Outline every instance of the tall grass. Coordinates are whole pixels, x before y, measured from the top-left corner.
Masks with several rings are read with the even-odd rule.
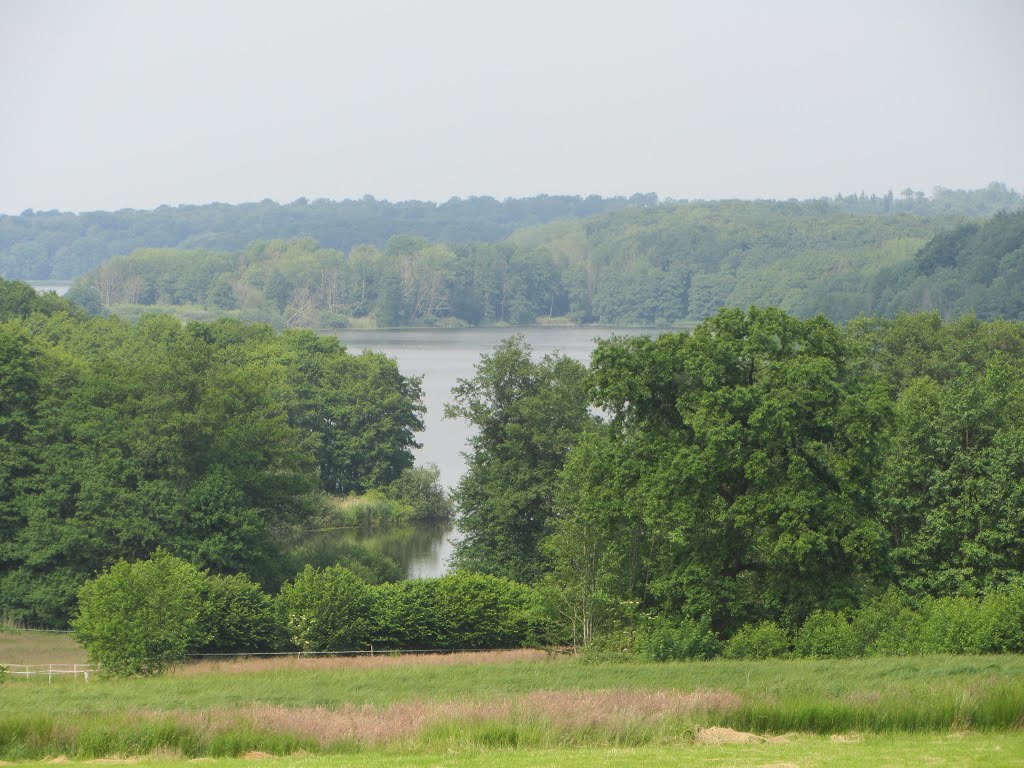
[[[1024,657],[924,657],[836,661],[780,660],[753,662],[586,664],[573,660],[516,653],[467,659],[454,657],[255,661],[197,665],[163,678],[59,683],[5,682],[0,720],[0,760],[32,759],[61,754],[85,758],[170,752],[187,756],[232,756],[254,751],[276,754],[346,752],[387,748],[417,750],[656,745],[690,743],[711,726],[764,735],[790,733],[936,733],[1024,729]]]

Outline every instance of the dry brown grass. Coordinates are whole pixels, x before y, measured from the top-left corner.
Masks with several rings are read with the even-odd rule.
[[[701,745],[743,744],[764,742],[765,738],[752,733],[744,732],[724,727],[708,727],[698,729],[695,738],[695,743]]]
[[[254,673],[303,670],[308,671],[339,669],[370,669],[415,666],[485,665],[521,662],[535,662],[549,657],[548,652],[532,649],[521,649],[506,651],[489,651],[473,652],[388,655],[384,654],[333,657],[329,656],[302,657],[298,656],[280,656],[261,658],[206,659],[185,664],[175,669],[172,674],[179,676],[215,674],[250,674]]]
[[[346,743],[376,745],[413,740],[431,726],[443,724],[542,723],[562,732],[594,728],[612,733],[640,724],[651,725],[670,719],[735,708],[741,701],[737,694],[714,691],[678,692],[613,689],[602,691],[541,691],[519,697],[473,702],[409,702],[386,707],[345,705],[334,709],[321,707],[293,708],[259,704],[240,709],[219,709],[190,713],[176,713],[174,717],[182,725],[203,733],[218,733],[245,725],[261,730],[313,739],[323,747]],[[165,717],[167,713],[150,713],[151,717]]]

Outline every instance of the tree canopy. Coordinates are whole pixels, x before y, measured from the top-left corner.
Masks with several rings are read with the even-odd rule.
[[[277,574],[279,547],[273,529],[308,518],[317,509],[317,492],[345,493],[389,485],[409,466],[422,411],[418,381],[401,376],[394,361],[376,353],[350,354],[334,340],[300,330],[277,335],[270,327],[228,321],[184,324],[165,316],[145,316],[134,326],[116,318],[86,317],[69,302],[42,296],[35,303],[47,310],[56,301],[66,309],[55,312],[8,310],[0,328],[0,612],[49,626],[65,624],[78,587],[88,576],[120,559],[139,560],[160,547],[218,573],[246,573],[266,584],[289,574]],[[0,279],[0,297],[17,291]]]

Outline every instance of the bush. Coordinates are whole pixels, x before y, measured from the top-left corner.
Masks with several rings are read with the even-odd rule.
[[[320,570],[307,565],[303,571],[282,587],[278,599],[291,641],[298,647],[307,651],[339,651],[365,648],[371,643],[373,626],[371,619],[373,607],[373,596],[369,586],[345,567],[333,566]]]
[[[386,488],[387,497],[410,509],[413,520],[451,520],[454,515],[453,504],[440,481],[440,470],[434,463],[427,466],[407,469]]]
[[[788,655],[791,643],[789,635],[786,630],[775,623],[766,621],[754,626],[748,625],[741,627],[725,645],[723,652],[724,658],[737,659],[759,659],[780,658]]]
[[[73,634],[86,648],[90,661],[100,665],[105,672],[117,675],[154,674],[183,659],[187,653],[205,644],[207,638],[201,617],[204,575],[191,564],[158,550],[150,560],[131,563],[122,560],[82,586],[78,594],[78,615],[72,622]]]
[[[856,643],[858,655],[871,654],[873,648],[880,638],[893,636],[900,631],[901,617],[909,607],[908,599],[894,588],[868,602],[855,612],[851,624]]]
[[[442,635],[451,648],[498,648],[520,646],[530,637],[529,611],[532,595],[529,587],[505,578],[469,572],[458,572],[437,579],[438,619],[443,631]]]
[[[374,589],[376,630],[374,640],[374,646],[397,649],[420,649],[427,650],[447,648],[438,620],[436,579],[423,579],[384,584]]]
[[[638,656],[647,660],[660,661],[713,658],[721,651],[721,644],[710,628],[710,623],[707,619],[700,621],[689,619],[673,622],[663,617],[657,617],[646,622],[637,632],[634,641],[634,647]]]
[[[981,602],[970,598],[960,597],[946,597],[924,601],[921,610],[923,620],[920,626],[918,652],[929,653],[969,654],[982,652],[981,621],[982,617]]]
[[[373,644],[385,647],[430,650],[500,648],[520,646],[534,638],[532,589],[500,577],[461,572],[434,579],[425,579],[381,585],[375,589],[377,635]]]
[[[811,658],[848,658],[859,655],[861,651],[853,628],[844,615],[836,612],[819,610],[812,613],[801,626],[794,639],[794,647],[796,655]]]
[[[979,610],[978,646],[983,653],[1024,653],[1024,584],[1017,583],[997,591],[990,592],[983,600]]]
[[[228,576],[211,576],[207,578],[203,591],[203,614],[206,625],[207,641],[199,651],[203,653],[254,653],[274,651],[284,646],[287,640],[287,632],[283,622],[270,597],[246,576],[239,574]]]

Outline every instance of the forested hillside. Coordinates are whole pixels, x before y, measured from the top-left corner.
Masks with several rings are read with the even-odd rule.
[[[266,325],[244,325],[233,320],[184,325],[170,317],[149,316],[134,326],[117,318],[90,318],[73,304],[50,295],[39,296],[26,284],[0,280],[0,614],[50,626],[65,623],[83,580],[121,558],[142,559],[161,547],[215,573],[242,573],[271,586],[290,576],[275,530],[310,519],[326,503],[324,493],[341,494],[385,487],[411,467],[415,432],[422,428],[419,382],[400,375],[395,361],[377,353],[350,354],[334,340],[301,330],[278,334]]]
[[[443,203],[412,201],[392,203],[370,197],[341,201],[299,199],[283,206],[270,200],[239,205],[222,204],[165,206],[152,210],[97,211],[79,214],[53,211],[27,211],[18,216],[0,216],[0,276],[26,280],[69,279],[89,271],[115,255],[125,255],[139,248],[162,247],[240,250],[253,240],[311,236],[328,248],[347,249],[364,243],[382,248],[390,236],[405,234],[425,237],[437,241],[498,241],[518,228],[562,218],[588,216],[628,206],[656,205],[656,195],[635,195],[629,198],[547,196],[499,201],[489,197],[455,198]]]
[[[989,318],[998,316],[1024,320],[1024,211],[1013,213],[998,213],[988,222],[969,222],[935,237],[915,255],[912,261],[881,272],[872,290],[878,297],[878,311],[891,314],[899,310],[936,309],[944,316],[951,317],[973,312],[980,317]]]
[[[287,326],[315,327],[490,324],[529,325],[550,318],[615,325],[666,325],[705,317],[725,305],[775,304],[802,316],[823,311],[840,320],[875,310],[874,282],[886,268],[909,262],[930,236],[956,226],[960,219],[931,219],[908,215],[874,216],[840,213],[830,206],[811,203],[720,202],[624,210],[584,220],[565,221],[518,231],[506,242],[445,245],[409,236],[392,237],[383,250],[363,245],[346,252],[324,248],[311,238],[257,242],[240,251],[145,249],[111,260],[85,277],[70,295],[80,302],[101,303],[129,317],[154,306],[172,307],[186,318],[225,314]]]
[[[326,248],[346,250],[362,244],[384,249],[389,237],[408,234],[441,243],[496,242],[510,236],[515,230],[561,219],[583,218],[626,208],[651,208],[659,203],[655,194],[635,194],[628,198],[612,198],[546,195],[499,201],[489,197],[454,198],[444,203],[408,201],[394,203],[369,197],[340,201],[301,199],[282,205],[269,200],[238,205],[223,204],[162,206],[154,210],[97,211],[85,213],[28,210],[17,216],[0,215],[0,277],[29,280],[72,279],[116,256],[123,256],[141,248],[165,248],[239,251],[253,241],[311,237]],[[836,212],[875,216],[903,213],[927,217],[941,216],[984,217],[1022,206],[1021,194],[994,182],[982,190],[935,189],[930,196],[907,188],[898,195],[850,195],[813,201]]]

